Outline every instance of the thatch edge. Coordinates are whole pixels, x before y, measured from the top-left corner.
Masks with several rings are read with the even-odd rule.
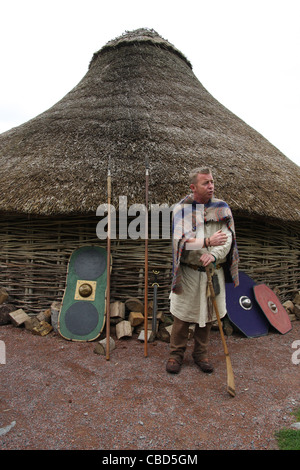
[[[126,31],[120,36],[110,41],[98,51],[94,53],[91,60],[89,64],[89,69],[90,69],[99,56],[110,50],[115,50],[123,47],[137,45],[141,43],[148,44],[166,50],[170,51],[178,56],[192,69],[192,65],[190,61],[185,57],[185,55],[167,40],[163,38],[153,29],[142,28],[134,31]],[[136,36],[137,31],[141,32],[140,36]],[[131,38],[131,33],[135,33],[135,37]]]

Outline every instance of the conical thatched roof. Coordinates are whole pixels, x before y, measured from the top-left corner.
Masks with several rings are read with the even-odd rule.
[[[187,192],[187,173],[191,168],[205,164],[214,168],[216,184],[216,196],[225,199],[236,213],[249,214],[296,221],[300,220],[298,183],[300,178],[300,169],[258,133],[214,99],[196,78],[189,62],[182,53],[152,30],[136,30],[111,41],[93,56],[87,73],[75,88],[50,109],[24,124],[0,135],[0,212],[6,212],[50,215],[61,214],[94,213],[99,204],[106,202],[106,184],[108,160],[111,156],[113,201],[116,205],[119,195],[128,195],[128,203],[144,203],[145,157],[149,157],[150,165],[149,202],[173,204]]]

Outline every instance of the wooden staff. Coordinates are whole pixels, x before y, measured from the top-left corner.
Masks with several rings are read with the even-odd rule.
[[[107,178],[107,187],[108,209],[108,221],[107,244],[107,277],[106,300],[106,360],[110,360],[110,300],[110,280],[111,248],[111,212],[110,208],[111,202],[111,177],[110,160],[110,156],[109,158]]]
[[[145,217],[145,275],[144,304],[144,354],[146,358],[148,355],[148,337],[147,339],[148,331],[148,273],[148,196],[149,174],[149,166],[148,157],[146,157],[145,166],[146,170],[145,177],[145,204],[146,208]]]
[[[230,358],[227,346],[225,339],[218,309],[217,304],[215,298],[215,294],[212,282],[211,275],[210,271],[208,266],[205,268],[207,276],[209,286],[213,302],[213,305],[216,313],[218,324],[219,329],[221,336],[222,341],[225,355],[226,359],[227,373],[227,390],[230,395],[234,397],[235,395],[235,391],[234,376]]]

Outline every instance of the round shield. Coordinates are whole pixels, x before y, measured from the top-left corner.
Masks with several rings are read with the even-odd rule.
[[[253,288],[255,284],[254,280],[249,277],[245,272],[239,271],[239,286],[234,287],[232,283],[226,283],[226,296],[227,314],[231,322],[243,333],[248,337],[256,337],[268,334],[269,327],[269,323],[266,318],[256,300],[254,295]]]
[[[269,287],[264,284],[260,284],[253,287],[255,297],[257,302],[260,306],[263,312],[270,323],[274,328],[282,334],[284,334],[291,330],[292,326],[288,314],[284,308],[281,304],[280,301],[276,295]]]

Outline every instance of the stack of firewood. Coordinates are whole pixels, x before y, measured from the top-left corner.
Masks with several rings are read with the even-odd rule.
[[[118,340],[131,338],[136,334],[138,340],[143,341],[145,340],[145,329],[144,304],[137,298],[128,298],[125,302],[117,301],[110,303],[110,333]],[[164,315],[162,311],[158,311],[156,317],[156,324],[154,333],[152,329],[153,302],[148,302],[147,319],[147,340],[151,343],[155,338],[169,343],[172,325],[172,320],[166,315]],[[98,340],[94,348],[94,352],[105,356],[107,337]],[[110,343],[109,348],[111,352],[115,348],[115,340],[111,337],[109,337]]]
[[[137,298],[130,298],[125,301],[126,302],[116,301],[110,304],[110,323],[115,326],[115,334],[118,340],[119,339],[127,337],[132,337],[135,332],[138,336],[138,340],[144,341],[144,326],[145,328],[144,303]],[[171,324],[172,322],[162,311],[158,311],[156,317],[156,324],[153,332],[152,329],[153,302],[148,302],[147,319],[147,326],[148,340],[151,341],[156,337],[164,341],[169,341]]]
[[[41,336],[45,336],[53,330],[51,323],[51,309],[48,309],[39,313],[39,314],[30,316],[21,308],[17,308],[10,302],[9,295],[4,288],[0,287],[0,325],[4,325],[10,323],[16,327],[20,327],[23,326],[34,334]]]
[[[35,316],[31,316],[27,315],[23,309],[18,309],[8,313],[12,324],[17,327],[24,325],[26,329],[30,331],[34,334],[41,336],[45,336],[53,330],[51,323],[51,310],[49,309],[41,312]]]
[[[291,302],[290,300],[289,300],[283,303],[283,305],[287,312],[291,321],[300,320],[300,290],[299,292],[295,294]]]

